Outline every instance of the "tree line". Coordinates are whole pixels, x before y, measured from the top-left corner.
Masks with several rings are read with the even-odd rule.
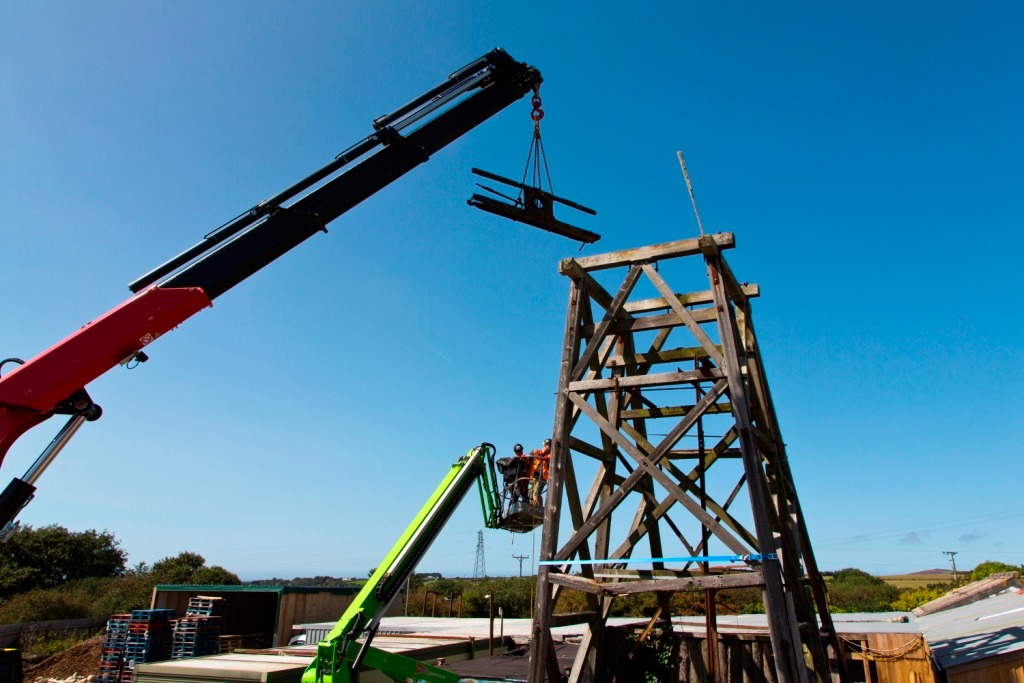
[[[91,530],[76,533],[56,524],[38,528],[27,526],[18,530],[6,544],[0,545],[0,624],[107,616],[148,607],[154,585],[242,585],[238,575],[220,566],[208,566],[201,554],[185,551],[152,563],[127,567],[127,555],[113,533]],[[487,617],[493,607],[494,614],[510,618],[531,617],[535,585],[533,576],[475,579],[446,578],[434,572],[411,576],[407,594],[402,594],[403,610],[409,615]],[[830,609],[836,612],[908,611],[955,588],[951,580],[912,590],[900,589],[859,569],[845,568],[826,576]],[[754,613],[763,611],[760,591],[752,588],[716,591],[716,612],[722,614]],[[641,594],[618,597],[612,607],[611,616],[650,616],[659,608],[654,594]],[[335,586],[357,586],[366,580],[317,577],[252,581],[250,585]],[[706,611],[703,592],[678,592],[670,597],[673,615],[701,615]],[[586,596],[577,591],[563,590],[554,609],[558,614],[587,610]],[[977,581],[995,572],[1024,571],[1024,567],[991,561],[976,566],[968,580]]]
[[[186,551],[160,560],[151,565],[140,563],[130,568],[126,566],[127,554],[112,533],[92,530],[76,533],[57,524],[38,528],[23,526],[0,549],[0,624],[101,617],[149,607],[153,587],[160,584],[239,585],[241,581],[237,575],[219,566],[208,566],[200,554]]]

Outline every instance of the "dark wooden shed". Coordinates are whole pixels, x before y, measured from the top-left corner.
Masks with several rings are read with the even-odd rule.
[[[174,609],[178,616],[185,616],[190,598],[198,596],[223,598],[223,617],[220,633],[225,636],[240,636],[240,644],[245,647],[276,647],[285,645],[293,634],[292,627],[296,624],[337,620],[353,600],[359,589],[350,587],[242,586],[157,585],[152,593],[151,608]],[[397,599],[388,613],[401,614],[401,602]]]

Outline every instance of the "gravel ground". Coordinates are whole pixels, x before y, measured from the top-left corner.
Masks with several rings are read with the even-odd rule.
[[[81,677],[94,676],[98,673],[98,669],[104,636],[100,635],[89,639],[58,653],[54,654],[35,665],[25,667],[24,680],[27,682],[68,679],[76,675]]]

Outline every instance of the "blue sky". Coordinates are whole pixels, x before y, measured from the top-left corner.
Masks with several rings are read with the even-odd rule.
[[[127,298],[126,284],[226,220],[311,172],[369,133],[371,123],[496,45],[543,71],[544,141],[556,192],[598,209],[597,218],[577,221],[603,235],[590,254],[694,236],[698,232],[674,152],[684,151],[706,229],[734,231],[738,247],[726,256],[735,272],[763,289],[754,311],[767,370],[819,564],[824,570],[854,566],[885,575],[949,565],[943,551],[956,550],[959,568],[991,559],[1024,564],[1024,503],[1020,500],[1022,326],[1015,294],[1021,245],[1023,11],[1017,3],[662,3],[637,12],[618,3],[471,3],[441,3],[6,3],[0,6],[0,227],[2,356],[30,357]],[[244,576],[364,575],[385,552],[455,458],[480,441],[534,447],[550,432],[568,282],[557,273],[557,261],[578,252],[574,243],[469,209],[473,165],[512,177],[521,174],[532,130],[526,100],[500,114],[236,289],[150,348],[151,362],[133,371],[113,370],[88,387],[106,414],[81,432],[44,477],[23,522],[112,530],[135,563],[191,550]],[[474,503],[467,501],[419,568],[461,576],[472,573],[479,523]],[[485,533],[487,572],[513,575],[540,538]],[[7,476],[20,476],[59,426],[53,420],[23,438],[2,465]]]

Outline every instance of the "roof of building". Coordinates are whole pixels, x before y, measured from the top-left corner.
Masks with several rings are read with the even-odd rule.
[[[386,617],[381,620],[381,624],[374,641],[375,646],[381,638],[390,635],[409,636],[415,634],[429,634],[434,637],[443,636],[484,639],[489,637],[490,622],[488,618],[426,617]],[[532,630],[532,620],[524,618],[511,618],[501,619],[496,617],[493,621],[495,638],[499,635],[528,638]],[[584,635],[586,624],[566,625],[551,628],[552,635],[557,639]],[[336,622],[320,622],[307,624],[295,625],[295,629],[304,630],[308,632],[327,632],[335,626]],[[646,619],[635,617],[614,617],[608,619],[608,624],[612,626],[646,623]]]
[[[831,615],[837,633],[841,634],[886,633],[919,633],[920,629],[914,622],[912,615],[906,612],[884,612],[882,613],[852,613]],[[747,615],[717,615],[715,624],[721,633],[768,633],[768,626],[766,614],[751,614]],[[688,633],[703,633],[706,629],[705,616],[685,616],[672,618],[675,629]]]
[[[996,573],[982,579],[957,588],[936,599],[914,609],[913,614],[918,617],[937,612],[966,605],[996,594],[1015,586],[1019,587],[1017,571],[1010,572]]]
[[[925,605],[920,617],[904,612],[841,614],[831,615],[838,634],[893,633],[923,634],[932,652],[943,667],[948,669],[967,663],[1024,650],[1024,592],[1012,579],[1007,587],[1006,576],[965,586],[953,596]],[[392,652],[425,653],[469,640],[487,640],[492,625],[488,618],[388,617],[383,619],[374,646]],[[528,658],[522,649],[507,654],[459,664],[460,675],[481,680],[517,680],[525,675]],[[718,615],[716,624],[720,632],[768,636],[765,614],[751,615]],[[531,635],[532,621],[528,619],[494,619],[494,636],[510,637],[524,644]],[[673,617],[675,629],[700,635],[706,628],[704,617]],[[554,627],[551,633],[557,643],[585,634],[585,624]],[[318,639],[335,626],[334,622],[296,625]],[[317,588],[265,587],[229,587],[238,590],[252,590],[272,592],[301,592],[322,590]],[[315,654],[315,643],[304,648],[284,648],[276,651],[308,658]],[[636,618],[610,618],[608,626],[644,625],[647,620]],[[267,662],[260,660],[237,664],[220,659],[228,666],[258,669]],[[573,647],[565,647],[559,657],[571,659]],[[197,589],[184,586],[160,586],[161,589]],[[246,674],[240,671],[235,676],[244,681]],[[333,593],[339,589],[322,589]]]
[[[346,586],[319,587],[315,586],[252,585],[197,585],[159,584],[154,588],[160,591],[171,592],[192,592],[201,591],[211,593],[267,593],[290,594],[325,593],[340,595],[355,595],[360,589],[356,587]]]
[[[925,635],[931,650],[943,667],[948,669],[967,663],[1013,652],[1024,651],[1024,590],[1017,588],[1009,588],[998,594],[978,600],[969,604],[936,612],[919,617],[915,622]]]

